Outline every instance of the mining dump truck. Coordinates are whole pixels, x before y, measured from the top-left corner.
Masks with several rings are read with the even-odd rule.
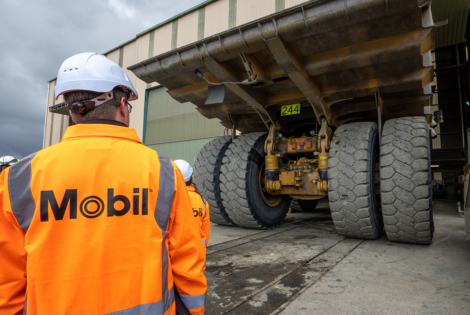
[[[157,82],[168,89],[168,94],[181,103],[192,102],[201,114],[210,119],[219,119],[222,125],[233,130],[232,136],[221,136],[206,144],[195,160],[194,181],[198,191],[209,201],[211,220],[218,224],[255,228],[270,229],[280,226],[288,211],[291,198],[299,199],[301,206],[312,210],[320,198],[328,198],[335,228],[339,234],[353,238],[377,239],[384,229],[389,240],[401,242],[429,244],[433,236],[430,145],[432,115],[430,111],[433,74],[431,51],[434,46],[434,25],[431,13],[431,0],[312,0],[170,51],[129,67],[140,79],[148,83]]]

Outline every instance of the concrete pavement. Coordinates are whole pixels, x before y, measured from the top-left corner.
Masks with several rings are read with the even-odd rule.
[[[385,235],[375,241],[365,241],[345,238],[336,234],[330,218],[327,202],[323,201],[314,213],[289,214],[284,225],[277,229],[266,231],[212,225],[208,250],[206,275],[208,279],[209,289],[206,305],[206,314],[406,314],[470,314],[470,242],[465,241],[464,221],[457,213],[455,201],[435,201],[434,207],[436,228],[433,243],[429,246],[395,243],[388,241]]]

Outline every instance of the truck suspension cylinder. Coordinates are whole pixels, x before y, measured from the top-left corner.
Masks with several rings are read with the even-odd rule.
[[[328,180],[327,170],[328,172],[328,164],[329,152],[326,151],[326,140],[324,139],[322,140],[321,141],[321,151],[319,155],[318,163],[318,167],[320,178],[323,182]]]
[[[275,155],[266,155],[265,160],[265,168],[266,178],[267,180],[271,180],[278,181],[279,179],[279,174],[278,157]]]

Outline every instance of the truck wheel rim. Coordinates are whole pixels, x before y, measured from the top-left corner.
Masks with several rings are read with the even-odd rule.
[[[282,195],[278,196],[273,196],[268,193],[266,187],[265,167],[265,163],[264,160],[261,166],[259,181],[259,185],[260,191],[262,198],[267,205],[271,207],[275,207],[280,204],[283,198],[283,196]]]

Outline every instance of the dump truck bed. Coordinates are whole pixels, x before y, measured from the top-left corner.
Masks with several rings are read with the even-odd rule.
[[[196,105],[199,112],[207,118],[218,118],[225,127],[232,127],[232,122],[238,122],[237,129],[244,133],[267,130],[266,125],[270,122],[282,125],[285,130],[292,131],[304,125],[310,125],[320,117],[326,117],[331,126],[338,126],[349,121],[377,121],[377,104],[382,103],[382,120],[399,117],[429,115],[432,90],[433,70],[431,52],[434,46],[434,26],[430,8],[431,0],[316,0],[273,14],[157,56],[129,67],[139,78],[148,83],[157,82],[168,89],[168,94],[181,103],[190,102]],[[240,57],[241,52],[246,56],[260,81],[252,85],[226,85],[226,93],[224,101],[218,104],[206,105],[209,84],[194,74],[197,69],[211,82],[241,81],[249,78]],[[295,103],[301,104],[301,115],[281,116],[281,106]],[[382,102],[375,101],[378,94]]]

